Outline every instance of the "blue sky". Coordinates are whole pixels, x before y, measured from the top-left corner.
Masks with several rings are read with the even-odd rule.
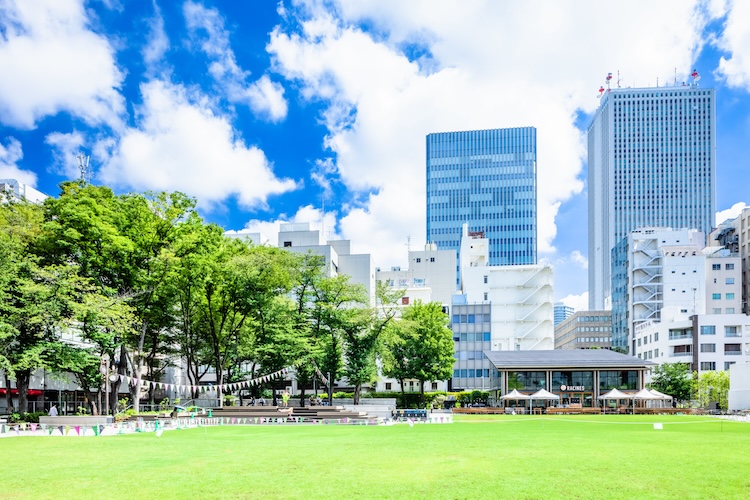
[[[538,128],[539,216],[540,257],[555,264],[555,296],[578,308],[586,307],[586,127],[598,103],[596,95],[608,72],[620,72],[623,86],[653,86],[685,82],[694,67],[701,73],[700,85],[717,88],[717,206],[722,220],[744,206],[750,184],[746,166],[750,119],[750,3],[715,0],[614,3],[544,0],[530,2],[361,0],[356,2],[92,0],[0,0],[0,178],[15,178],[53,196],[60,181],[77,178],[76,153],[90,154],[94,184],[107,184],[117,191],[181,190],[197,198],[203,217],[228,229],[261,231],[273,240],[279,221],[320,223],[325,205],[325,235],[351,239],[354,251],[372,253],[378,266],[406,265],[406,247],[421,248],[425,238],[425,135],[432,132],[532,125]]]

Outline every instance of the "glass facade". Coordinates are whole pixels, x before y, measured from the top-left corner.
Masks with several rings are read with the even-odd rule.
[[[450,385],[452,389],[488,390],[499,383],[497,371],[485,355],[483,351],[491,349],[491,309],[489,304],[454,304],[452,308],[451,327],[453,333],[455,362],[452,381]]]
[[[542,371],[512,371],[508,373],[508,390],[511,391],[514,389],[521,391],[530,391],[535,392],[546,387],[546,372]]]
[[[621,239],[618,243],[612,250],[612,276],[611,280],[612,306],[612,348],[624,353],[628,352],[628,321],[628,237]]]
[[[590,309],[602,309],[606,298],[610,296],[611,251],[615,244],[635,229],[649,227],[693,228],[708,234],[713,226],[715,207],[715,90],[692,86],[647,88],[613,89],[605,93],[589,130],[589,183],[589,277]]]
[[[619,390],[638,390],[638,371],[634,370],[624,370],[620,371],[601,371],[599,374],[599,388],[601,394],[612,389],[616,388]]]
[[[436,243],[439,249],[455,249],[458,255],[463,224],[467,222],[469,231],[482,231],[489,242],[489,265],[537,264],[537,232],[536,131],[533,127],[437,133],[429,134],[426,139],[427,240]]]

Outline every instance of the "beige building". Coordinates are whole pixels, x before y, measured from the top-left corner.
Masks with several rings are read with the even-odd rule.
[[[555,327],[555,349],[590,349],[594,348],[611,349],[612,343],[612,311],[599,310],[601,311],[578,311]]]

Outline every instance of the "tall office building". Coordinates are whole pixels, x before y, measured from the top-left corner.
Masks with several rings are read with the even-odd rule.
[[[537,238],[536,129],[532,127],[435,133],[426,137],[426,169],[427,215],[426,228],[428,242],[435,243],[440,250],[453,249],[459,252],[463,224],[468,223],[470,233],[481,234],[489,240],[489,264],[493,266],[531,264],[537,263]]]
[[[715,209],[715,123],[715,91],[694,86],[642,88],[618,88],[602,93],[601,102],[588,131],[589,275],[589,307],[593,310],[609,309],[611,293],[611,252],[614,246],[632,231],[644,227],[694,228],[707,234],[711,231]]]

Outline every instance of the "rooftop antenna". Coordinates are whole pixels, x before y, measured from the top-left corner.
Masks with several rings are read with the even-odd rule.
[[[80,179],[84,184],[89,183],[90,179],[90,172],[89,168],[90,160],[90,156],[87,156],[80,152],[76,157],[78,167],[81,173]]]
[[[676,88],[677,84],[677,69],[675,66],[674,71],[674,85]]]
[[[410,234],[408,235],[407,236],[407,242],[406,244],[407,248],[407,252],[410,252],[410,242],[411,238]]]
[[[621,83],[620,73],[618,69],[617,71],[617,87],[619,88],[621,87],[620,83]]]

